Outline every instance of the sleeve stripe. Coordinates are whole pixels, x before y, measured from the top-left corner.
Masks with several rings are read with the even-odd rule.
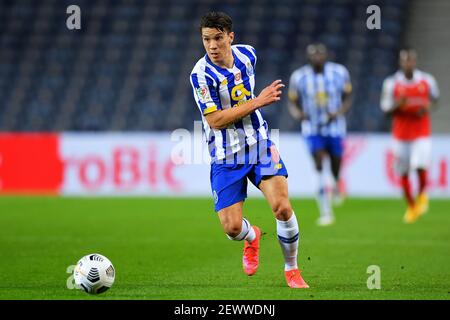
[[[218,110],[217,106],[215,105],[211,106],[210,106],[204,109],[203,114],[204,115],[205,115],[209,114]]]
[[[347,93],[351,93],[352,91],[352,86],[350,82],[349,82],[345,84],[344,88],[344,92]]]
[[[291,100],[296,100],[298,99],[298,95],[296,91],[293,89],[289,91],[288,94],[288,98]]]

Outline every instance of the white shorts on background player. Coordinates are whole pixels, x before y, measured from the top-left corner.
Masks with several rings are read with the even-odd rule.
[[[398,173],[402,175],[407,173],[411,170],[416,170],[422,168],[427,169],[431,160],[431,141],[430,137],[422,137],[411,141],[406,141],[395,139],[394,138],[392,146],[395,159],[395,169]]]

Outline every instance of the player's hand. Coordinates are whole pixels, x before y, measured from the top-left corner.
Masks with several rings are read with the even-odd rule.
[[[400,109],[404,108],[407,102],[407,98],[404,96],[403,96],[399,97],[399,98],[395,100],[395,105]]]
[[[298,120],[301,121],[305,120],[309,120],[309,117],[306,113],[302,112],[301,113],[299,116]]]
[[[336,112],[329,112],[327,113],[328,117],[327,120],[327,124],[331,123],[332,121],[336,120],[337,116],[338,118],[338,113]]]
[[[428,113],[429,112],[429,108],[426,106],[421,107],[416,113],[416,116],[421,117],[422,117]]]
[[[258,108],[263,107],[278,101],[282,98],[280,97],[282,93],[281,88],[285,87],[285,85],[281,83],[283,81],[281,80],[275,80],[273,83],[263,89],[255,100],[257,100],[257,102]]]

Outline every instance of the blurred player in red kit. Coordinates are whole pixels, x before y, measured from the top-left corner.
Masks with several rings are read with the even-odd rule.
[[[413,223],[428,210],[428,198],[426,190],[427,184],[427,170],[431,156],[431,130],[430,111],[436,106],[436,102],[439,96],[439,90],[435,79],[432,75],[416,69],[417,53],[414,49],[407,48],[399,51],[399,62],[400,70],[393,75],[386,78],[383,84],[381,99],[381,109],[392,117],[393,150],[395,158],[395,167],[401,177],[401,184],[408,207],[403,220],[407,223]],[[419,183],[418,195],[414,198],[408,174],[412,171],[417,172]]]

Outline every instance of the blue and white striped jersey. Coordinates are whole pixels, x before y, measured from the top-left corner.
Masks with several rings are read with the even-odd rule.
[[[342,65],[331,62],[325,62],[323,73],[315,73],[311,65],[306,65],[294,71],[290,78],[289,89],[289,96],[293,99],[298,99],[303,110],[310,119],[302,121],[302,132],[305,136],[314,135],[337,136],[344,136],[346,133],[346,122],[344,116],[340,116],[334,121],[327,123],[328,119],[327,112],[335,112],[339,110],[342,104],[342,96],[344,92],[351,92],[351,83],[348,70]]]
[[[222,68],[212,63],[207,54],[197,62],[190,75],[194,98],[200,111],[212,161],[224,159],[230,155],[235,154],[247,145],[252,146],[260,140],[268,139],[268,131],[267,124],[263,118],[261,112],[257,110],[226,128],[221,130],[211,128],[205,118],[207,114],[219,110],[231,108],[255,97],[254,91],[255,87],[255,66],[257,59],[255,49],[248,45],[234,45],[231,47],[235,63],[231,69]]]

